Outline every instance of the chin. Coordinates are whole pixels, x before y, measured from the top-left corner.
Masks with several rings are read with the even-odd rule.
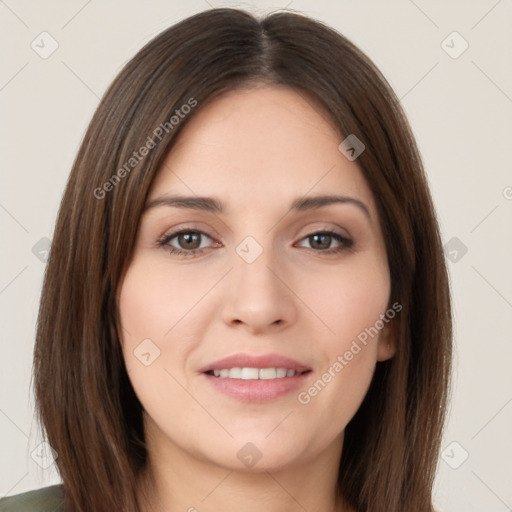
[[[221,449],[209,454],[209,458],[215,463],[233,471],[254,473],[265,472],[275,472],[287,469],[294,465],[298,465],[302,459],[307,458],[304,450],[308,443],[302,443],[298,437],[291,438],[287,435],[271,434],[267,438],[268,432],[255,431],[254,435],[247,433],[237,436]]]

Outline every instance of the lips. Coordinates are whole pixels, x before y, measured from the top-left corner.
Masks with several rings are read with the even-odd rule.
[[[252,356],[248,354],[237,354],[218,360],[198,370],[203,373],[235,368],[255,368],[259,369],[272,368],[284,368],[288,370],[293,370],[299,374],[312,370],[308,366],[288,357],[277,354],[267,354],[256,356]]]
[[[309,366],[290,358],[277,354],[269,354],[257,356],[253,356],[246,354],[238,354],[215,361],[199,370],[206,382],[222,393],[243,402],[264,402],[284,396],[304,385],[309,374],[312,370]]]

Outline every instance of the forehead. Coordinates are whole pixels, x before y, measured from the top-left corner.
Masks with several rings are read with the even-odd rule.
[[[183,193],[203,196],[214,195],[222,198],[228,206],[249,207],[278,204],[306,194],[321,194],[334,193],[355,196],[374,208],[372,196],[356,161],[350,161],[337,149],[343,137],[316,101],[288,87],[263,85],[256,88],[236,89],[223,94],[197,109],[187,123],[154,179],[148,201],[166,193]]]

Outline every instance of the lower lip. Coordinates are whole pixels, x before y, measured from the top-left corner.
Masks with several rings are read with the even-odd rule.
[[[309,372],[297,376],[272,379],[251,379],[247,380],[216,377],[205,373],[202,374],[213,387],[225,394],[245,402],[264,402],[273,400],[292,392],[304,385],[306,377],[311,373]]]

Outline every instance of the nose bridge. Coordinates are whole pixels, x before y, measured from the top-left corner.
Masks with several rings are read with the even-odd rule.
[[[253,236],[249,236],[239,243],[235,250],[236,254],[233,277],[236,282],[236,289],[246,295],[266,297],[266,300],[270,300],[277,295],[283,294],[282,286],[276,278],[274,274],[270,269],[281,267],[277,259],[275,250],[271,245],[271,237],[266,237],[262,243],[258,242]]]
[[[252,236],[248,236],[235,247],[233,270],[230,274],[230,289],[224,311],[225,321],[232,323],[243,323],[255,330],[261,330],[273,324],[285,324],[293,321],[295,314],[295,309],[290,292],[282,281],[287,280],[282,277],[278,277],[284,267],[279,258],[279,253],[270,244],[273,237],[267,236],[261,243]]]

